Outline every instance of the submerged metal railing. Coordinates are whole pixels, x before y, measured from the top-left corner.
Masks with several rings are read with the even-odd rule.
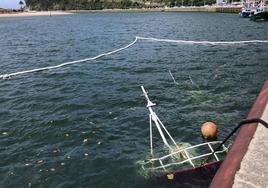
[[[227,153],[228,149],[227,147],[223,145],[222,148],[222,150],[219,150],[215,152],[212,146],[217,144],[221,144],[221,141],[211,141],[213,142],[208,142],[192,146],[181,149],[176,151],[176,150],[167,155],[164,156],[159,158],[153,158],[148,161],[143,163],[142,165],[144,169],[151,170],[155,170],[162,169],[167,172],[167,168],[172,166],[176,166],[186,164],[188,164],[194,168],[196,167],[194,161],[194,160],[204,158],[202,157],[210,156],[212,153],[215,161],[220,161],[220,157],[216,154],[225,153]],[[191,155],[188,151],[192,149],[196,149],[201,147],[203,146],[207,146],[207,148],[211,151],[200,155],[191,156]],[[164,165],[164,160],[169,159],[172,161],[177,158],[177,154],[178,155],[181,154],[183,155],[185,159],[181,161],[177,161],[165,164]],[[160,165],[155,167],[147,167],[145,166],[155,163],[153,162],[158,161]]]

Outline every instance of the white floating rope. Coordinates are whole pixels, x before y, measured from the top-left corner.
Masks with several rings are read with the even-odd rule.
[[[238,41],[196,41],[180,40],[162,39],[153,38],[149,38],[141,37],[137,36],[136,38],[139,40],[147,40],[161,42],[177,43],[182,44],[193,44],[210,45],[226,45],[241,44],[258,43],[268,43],[268,40],[256,40]]]
[[[148,38],[136,36],[134,41],[125,46],[109,52],[98,55],[94,57],[79,60],[63,63],[58,65],[45,67],[33,69],[22,71],[0,75],[0,78],[8,78],[14,76],[30,73],[59,68],[65,66],[79,63],[83,63],[89,61],[95,60],[100,58],[106,56],[119,52],[131,47],[132,46],[139,40],[146,40],[151,41],[164,42],[182,44],[188,44],[193,45],[191,44],[208,45],[230,45],[241,44],[260,43],[268,43],[268,40],[258,40],[238,41],[218,41],[214,42],[208,41],[196,41],[178,40],[162,39],[152,38]]]
[[[45,67],[41,68],[34,69],[23,71],[12,73],[8,74],[0,75],[0,78],[7,78],[13,76],[20,75],[28,73],[31,73],[41,71],[53,69],[56,69],[65,66],[79,63],[83,63],[83,62],[95,60],[99,58],[113,54],[128,48],[135,44],[137,40],[137,38],[135,38],[135,40],[129,44],[124,47],[118,49],[105,53],[98,55],[94,57],[79,60],[63,63],[58,65]]]

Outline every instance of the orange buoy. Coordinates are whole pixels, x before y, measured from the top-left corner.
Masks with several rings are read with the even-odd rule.
[[[208,139],[212,139],[216,138],[217,134],[217,125],[215,123],[211,122],[206,122],[202,125],[201,130],[201,132],[204,138]]]

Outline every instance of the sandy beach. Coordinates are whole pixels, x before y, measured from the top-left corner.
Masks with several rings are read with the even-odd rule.
[[[0,17],[20,17],[37,16],[53,16],[66,15],[73,14],[69,12],[57,11],[30,11],[32,12],[27,12],[11,13],[6,13],[0,14]]]

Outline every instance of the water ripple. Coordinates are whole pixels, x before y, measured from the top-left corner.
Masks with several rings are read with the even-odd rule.
[[[154,109],[178,142],[188,142],[195,144],[203,141],[199,134],[200,125],[205,121],[216,121],[219,126],[219,139],[223,139],[240,119],[245,118],[262,85],[267,78],[267,44],[232,46],[183,46],[172,44],[141,41],[126,51],[93,62],[13,78],[0,81],[0,186],[5,187],[145,187],[163,187],[140,176],[136,162],[145,158],[149,153],[149,138],[148,115],[145,98],[141,95],[140,85],[144,85],[149,92],[151,98],[157,105]],[[267,24],[246,21],[233,14],[165,13],[104,13],[97,13],[55,17],[5,18],[0,18],[0,74],[39,67],[50,66],[60,63],[92,56],[123,46],[137,35],[150,37],[189,40],[229,41],[263,39],[268,39]],[[168,72],[170,70],[179,84],[175,85]],[[195,84],[190,83],[190,75]],[[155,143],[161,148],[161,143]],[[159,140],[156,134],[154,139]]]

